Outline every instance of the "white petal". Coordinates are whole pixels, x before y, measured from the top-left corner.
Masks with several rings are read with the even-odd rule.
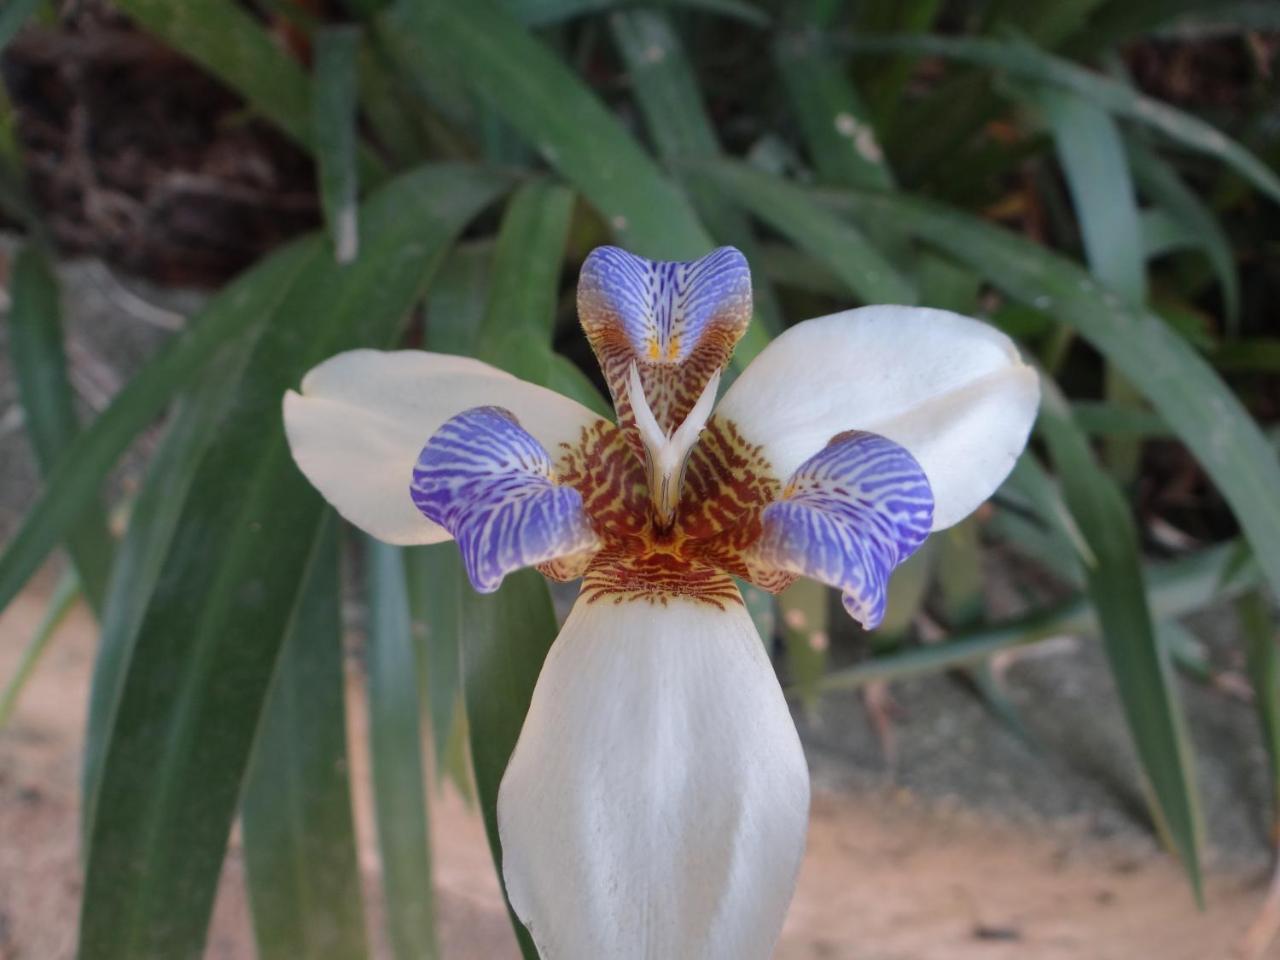
[[[409,489],[415,460],[430,437],[448,418],[474,406],[490,405],[508,408],[555,460],[562,442],[577,441],[583,428],[601,418],[575,401],[470,358],[417,351],[355,350],[335,356],[311,370],[303,379],[301,393],[288,392],[284,399],[284,422],[293,457],[307,478],[346,519],[377,538],[392,544],[426,544],[450,539],[446,531],[423,517],[410,498]]]
[[[996,490],[1023,449],[1038,408],[1039,388],[1035,370],[1022,362],[1013,341],[992,326],[947,311],[899,306],[871,306],[807,321],[783,333],[752,362],[725,395],[716,414],[734,421],[747,440],[760,445],[781,481],[839,432],[854,429],[881,434],[906,448],[922,465],[934,491],[934,531],[961,521]]]
[[[794,724],[757,632],[743,606],[723,610],[679,597],[660,607],[639,600],[614,604],[606,598],[575,605],[542,670],[520,738],[500,787],[498,810],[504,876],[513,909],[529,928],[544,960],[764,960],[772,954],[795,883],[807,826],[810,781]]]

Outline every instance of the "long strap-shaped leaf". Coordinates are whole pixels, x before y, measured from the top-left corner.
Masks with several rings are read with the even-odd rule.
[[[71,529],[82,510],[95,499],[105,476],[131,442],[195,375],[232,341],[274,310],[293,280],[319,247],[303,241],[278,252],[230,284],[196,317],[181,335],[165,344],[112,401],[111,405],[69,444],[47,479],[40,497],[0,556],[0,609],[7,605],[48,555]]]
[[[712,242],[683,193],[670,181],[589,88],[565,64],[493,0],[400,0],[396,11],[421,47],[452,64],[471,86],[589,200],[610,225],[620,243],[637,254],[660,259],[690,259],[705,253]]]
[[[873,244],[859,227],[837,216],[814,200],[808,191],[779,177],[768,175],[741,164],[724,161],[712,164],[699,163],[697,168],[711,171],[717,185],[736,202],[767,222],[836,273],[850,290],[866,303],[912,304],[918,300],[915,288]]]
[[[367,539],[365,549],[368,605],[367,657],[370,752],[388,934],[395,960],[433,960],[439,956],[436,935],[427,801],[422,753],[420,687],[411,624],[403,550]]]
[[[536,571],[528,569],[507,576],[499,592],[489,595],[476,594],[466,583],[461,586],[462,621],[466,626],[462,646],[464,690],[477,791],[494,862],[501,876],[502,853],[497,824],[498,788],[524,722],[538,674],[557,631],[556,623],[545,581]],[[538,960],[537,950],[528,934],[512,913],[511,917],[525,960]]]
[[[230,415],[201,462],[153,599],[144,616],[110,735],[90,839],[80,945],[81,960],[192,956],[201,950],[225,845],[254,734],[283,637],[298,611],[299,590],[322,513],[320,500],[291,462],[280,416],[280,397],[316,362],[336,352],[362,345],[389,345],[451,238],[507,181],[469,168],[433,167],[405,176],[378,193],[362,210],[361,256],[344,269],[325,261],[298,275],[255,346]]]
[[[1241,522],[1242,529],[1273,587],[1280,590],[1280,461],[1273,446],[1226,384],[1186,341],[1155,314],[1105,291],[1078,265],[1005,230],[922,199],[846,192],[826,195],[828,203],[861,217],[879,217],[941,249],[985,275],[992,284],[1014,298],[1033,304],[1079,332],[1143,393],[1177,435],[1198,458]]]
[[[883,37],[858,37],[845,40],[847,48],[858,52],[936,55],[1008,72],[1021,80],[1051,84],[1068,89],[1092,101],[1110,112],[1153,128],[1188,147],[1215,157],[1228,164],[1274,200],[1280,203],[1280,177],[1242,145],[1200,119],[1113,80],[1046,53],[1027,43],[1007,43],[983,38],[899,35]]]
[[[1203,897],[1200,869],[1201,817],[1193,776],[1192,750],[1167,651],[1158,640],[1147,603],[1137,528],[1119,487],[1094,461],[1087,439],[1072,421],[1068,405],[1051,381],[1044,380],[1040,424],[1062,484],[1064,497],[1093,554],[1094,562],[1085,569],[1086,586],[1097,612],[1104,646],[1137,753],[1151,789],[1153,812],[1180,856],[1198,901]]]
[[[614,39],[626,62],[632,86],[659,155],[681,175],[680,163],[692,159],[721,157],[722,152],[715,128],[706,110],[693,67],[670,17],[659,10],[618,11],[608,19]],[[769,278],[760,267],[760,248],[745,214],[710,185],[699,182],[696,175],[685,180],[696,209],[718,242],[737,246],[753,266],[752,277],[754,312],[759,322],[751,323],[735,351],[733,363],[742,369],[783,326],[780,306]]]
[[[11,358],[25,416],[27,433],[43,472],[47,477],[80,431],[67,374],[67,363],[63,345],[58,283],[45,252],[28,243],[19,250],[12,266],[9,335]],[[101,614],[112,561],[113,546],[102,505],[92,498],[78,512],[65,538],[86,599],[95,612]]]
[[[360,875],[348,775],[339,557],[336,519],[331,515],[324,520],[305,573],[298,612],[285,639],[249,767],[242,806],[243,845],[259,960],[361,960],[366,954]]]

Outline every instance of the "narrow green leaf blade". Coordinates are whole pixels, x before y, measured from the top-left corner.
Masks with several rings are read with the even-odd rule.
[[[861,230],[815,203],[807,191],[786,181],[739,163],[720,161],[699,164],[718,185],[739,204],[793,240],[795,244],[825,264],[842,279],[849,289],[867,303],[913,304],[918,299],[913,285],[874,247]]]
[[[538,674],[558,630],[545,581],[535,570],[527,569],[509,575],[498,593],[480,596],[464,584],[461,592],[462,622],[467,625],[462,650],[465,698],[477,792],[495,865],[501,878],[502,853],[497,828],[497,801],[499,784],[524,722]],[[511,913],[525,960],[537,960],[538,954],[526,930]]]
[[[358,27],[322,27],[314,33],[315,66],[312,87],[312,127],[322,205],[336,260],[340,264],[349,263],[357,253],[358,232],[357,215],[358,185],[356,120],[358,92],[358,59],[360,36]]]
[[[1146,599],[1137,529],[1119,486],[1096,464],[1084,434],[1073,424],[1067,403],[1049,381],[1044,382],[1040,422],[1068,504],[1096,560],[1085,571],[1088,592],[1097,610],[1104,645],[1134,744],[1154,797],[1157,823],[1164,826],[1187,872],[1198,902],[1203,900],[1200,853],[1203,828],[1193,773],[1192,749],[1167,651],[1157,638]]]
[[[1264,592],[1259,590],[1244,594],[1237,602],[1237,611],[1244,636],[1247,672],[1253,689],[1255,707],[1264,745],[1267,751],[1271,771],[1273,839],[1280,824],[1280,649],[1275,620]]]
[[[153,595],[201,457],[214,438],[218,423],[227,411],[252,345],[245,341],[210,362],[191,389],[180,400],[151,459],[141,487],[131,507],[128,527],[114,563],[103,615],[86,720],[82,783],[82,826],[93,822],[106,746],[143,617]]]
[[[0,49],[4,48],[34,12],[41,0],[8,0],[0,14]]]
[[[658,168],[596,96],[562,61],[491,0],[474,0],[463,5],[447,0],[400,0],[397,10],[422,47],[450,63],[528,143],[580,190],[608,223],[621,244],[637,254],[662,259],[691,259],[704,253],[713,244],[684,195]]]
[[[799,32],[781,36],[775,45],[774,57],[818,173],[824,182],[834,185],[888,190],[894,188],[894,179],[887,165],[868,109],[847,75],[843,64],[826,49],[819,36],[811,32]]]
[[[1023,81],[1054,84],[1090,100],[1110,112],[1152,128],[1194,150],[1210,155],[1229,165],[1275,201],[1280,202],[1280,177],[1245,147],[1197,117],[1141,93],[1124,84],[1092,72],[1024,43],[1007,43],[984,38],[929,35],[879,37],[855,37],[845,41],[851,50],[872,53],[906,53],[941,56],[1006,72]]]
[[[63,573],[48,601],[45,612],[22,654],[14,673],[0,692],[0,731],[4,728],[16,705],[23,688],[48,648],[50,641],[58,628],[82,594],[78,578],[73,571],[68,570]]]
[[[531,26],[545,26],[585,14],[618,10],[628,5],[628,0],[506,0],[508,8],[523,22]],[[717,14],[757,26],[766,26],[769,22],[769,16],[756,6],[743,0],[651,0],[651,6],[681,7]]]
[[[248,770],[242,804],[243,845],[259,960],[361,960],[366,954],[360,875],[348,777],[337,520],[326,517],[305,571],[298,612],[285,639]]]
[[[1101,289],[1087,273],[1068,260],[997,227],[927,201],[897,196],[846,193],[829,201],[864,217],[881,217],[982,272],[992,284],[1009,295],[1044,310],[1080,333],[1137,387],[1202,464],[1239,519],[1245,535],[1273,586],[1280,589],[1280,474],[1278,454],[1236,396],[1201,357],[1158,316]]]
[[[755,268],[761,260],[759,246],[749,221],[737,206],[697,175],[682,166],[686,161],[721,157],[721,149],[715,128],[707,113],[693,67],[671,19],[657,10],[632,10],[615,13],[608,21],[616,44],[626,62],[633,89],[646,120],[650,135],[661,157],[684,181],[697,211],[717,241],[738,247]],[[763,269],[752,269],[753,305],[757,322],[750,325],[734,354],[733,363],[741,368],[764,348],[772,335],[782,330],[782,312],[775,292]]]
[[[43,472],[48,477],[80,431],[67,372],[63,343],[58,283],[45,252],[28,243],[19,249],[12,266],[9,344],[28,434]],[[101,613],[114,547],[101,503],[92,498],[78,511],[65,539],[87,601],[96,613]]]
[[[403,550],[365,538],[365,552],[369,617],[367,657],[370,747],[377,824],[389,937],[396,960],[433,960],[439,956],[436,932],[427,802],[422,755],[419,674],[411,623]]]
[[[252,741],[283,637],[298,608],[301,580],[322,516],[321,501],[291,461],[280,415],[281,396],[315,363],[347,348],[390,345],[450,240],[508,181],[477,169],[444,166],[423,169],[399,179],[370,198],[361,214],[361,255],[346,268],[335,268],[327,256],[297,277],[256,344],[231,412],[197,470],[183,517],[140,631],[109,740],[90,840],[79,949],[82,960],[197,955],[201,951],[220,866]]]
[[[304,241],[276,253],[226,287],[189,325],[181,335],[165,344],[117,395],[109,407],[68,445],[46,480],[44,490],[0,556],[0,609],[7,605],[63,537],[72,529],[81,511],[93,502],[108,471],[138,433],[146,427],[205,364],[274,309],[299,270],[319,248]]]
[[[447,772],[452,738],[462,694],[460,646],[464,629],[459,619],[458,593],[465,585],[465,575],[456,543],[445,543],[427,547],[408,548],[404,552],[411,625],[433,741],[434,764],[437,774]]]

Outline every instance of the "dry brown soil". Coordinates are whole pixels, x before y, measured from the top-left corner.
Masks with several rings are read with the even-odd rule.
[[[1146,960],[1215,960],[1229,957],[1232,945],[1252,918],[1263,895],[1258,871],[1211,874],[1207,913],[1196,912],[1176,867],[1142,842],[1088,839],[1070,824],[1010,825],[985,814],[937,809],[898,789],[856,792],[820,790],[815,797],[808,853],[777,957],[781,960]],[[88,614],[78,608],[64,625],[0,739],[0,960],[60,960],[72,957],[80,877],[76,840],[78,763],[94,633]],[[444,953],[449,960],[500,960],[517,955],[503,915],[480,821],[453,792],[434,793],[433,829]],[[234,837],[206,956],[231,960],[253,957],[238,842]],[[0,615],[0,678],[7,678],[42,612],[43,595],[33,590]],[[379,921],[372,880],[379,870],[366,795],[356,798],[364,870],[370,891],[370,917],[376,941]],[[363,743],[358,703],[352,711],[352,744]],[[358,784],[364,782],[366,757],[356,748],[353,764]],[[361,685],[352,670],[351,695],[358,698]]]

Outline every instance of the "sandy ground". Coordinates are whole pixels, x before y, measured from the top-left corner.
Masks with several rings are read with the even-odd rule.
[[[777,958],[781,960],[1143,960],[1225,960],[1262,900],[1263,880],[1258,869],[1217,869],[1208,882],[1209,911],[1197,913],[1176,866],[1133,837],[1099,841],[1068,821],[1029,826],[923,800],[902,789],[819,790],[815,796],[807,856]],[[0,960],[60,960],[72,957],[80,879],[77,850],[77,781],[82,722],[94,641],[93,624],[79,608],[65,623],[0,739]],[[506,924],[480,821],[453,792],[435,794],[432,826],[444,955],[451,960],[502,960],[518,956]],[[233,839],[206,956],[234,960],[253,957],[239,851]],[[0,678],[7,678],[42,612],[42,596],[29,592],[0,617]],[[379,920],[374,883],[378,869],[367,796],[357,795],[357,815],[375,944]],[[361,706],[351,710],[353,744],[362,743]],[[358,748],[352,762],[358,784],[365,780],[366,758]],[[353,670],[351,696],[360,696]]]

